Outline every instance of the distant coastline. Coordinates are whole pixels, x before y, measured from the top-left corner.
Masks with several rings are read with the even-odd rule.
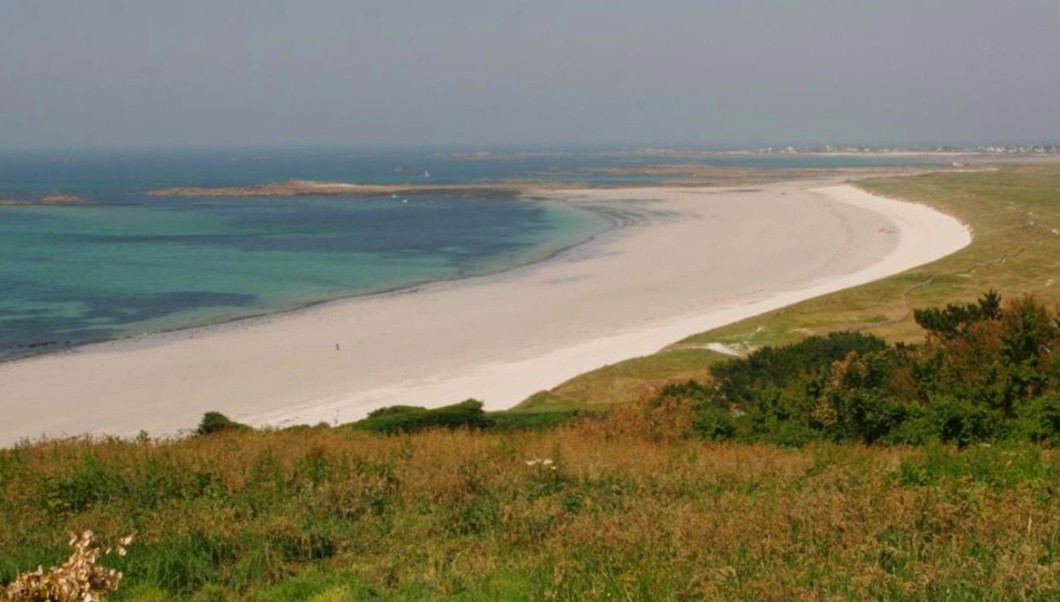
[[[283,182],[230,186],[186,186],[151,190],[147,194],[153,197],[196,197],[223,198],[326,196],[394,196],[424,194],[506,195],[544,193],[586,189],[585,182],[542,181],[538,180],[509,180],[485,183],[459,184],[364,184],[348,182],[291,179]],[[887,175],[905,175],[922,172],[927,167],[871,167],[771,168],[736,166],[718,166],[689,163],[663,165],[617,166],[586,168],[583,175],[611,175],[667,178],[666,185],[682,187],[752,185],[789,181],[848,176]],[[630,186],[626,184],[605,185],[598,183],[590,188],[603,189]],[[643,185],[659,185],[655,182]]]
[[[62,193],[51,194],[37,199],[28,200],[24,199],[14,199],[0,198],[0,206],[23,206],[46,205],[78,205],[87,203],[87,199],[74,195]]]
[[[157,197],[266,197],[325,196],[376,196],[398,194],[496,194],[517,194],[528,189],[538,189],[546,186],[536,183],[447,184],[433,185],[391,185],[330,182],[292,179],[284,182],[241,186],[197,187],[180,187],[149,191],[149,195]],[[549,188],[563,187],[561,185],[548,185]]]

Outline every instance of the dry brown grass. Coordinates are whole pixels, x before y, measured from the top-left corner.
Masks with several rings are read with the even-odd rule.
[[[0,454],[0,559],[14,554],[26,562],[59,532],[92,524],[108,535],[138,530],[141,543],[123,561],[131,599],[190,599],[205,587],[220,587],[226,600],[256,600],[312,566],[322,569],[320,589],[355,600],[353,583],[383,598],[418,599],[585,599],[670,600],[1050,599],[1060,595],[1060,504],[1056,495],[1056,452],[983,448],[966,451],[821,445],[804,449],[707,443],[688,438],[685,409],[639,405],[622,409],[606,420],[588,420],[553,432],[498,435],[444,430],[396,438],[334,429],[233,433],[169,443],[55,442]],[[86,474],[94,484],[81,494],[73,484]],[[313,542],[324,542],[327,553],[316,554]]]

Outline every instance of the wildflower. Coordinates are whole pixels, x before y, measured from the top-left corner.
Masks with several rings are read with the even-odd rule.
[[[534,459],[526,461],[526,465],[531,467],[540,465],[554,471],[557,470],[557,467],[552,459],[548,458],[542,459]]]

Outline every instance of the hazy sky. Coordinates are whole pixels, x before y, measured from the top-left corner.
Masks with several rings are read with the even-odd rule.
[[[833,142],[898,143],[1060,142],[1060,8],[1055,0],[285,0],[0,0],[0,147],[223,145],[289,144],[514,146],[678,143],[703,146]]]

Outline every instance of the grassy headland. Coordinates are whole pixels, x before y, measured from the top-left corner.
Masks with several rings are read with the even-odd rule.
[[[707,365],[725,358],[703,347],[709,343],[754,347],[787,343],[812,335],[850,329],[875,334],[893,341],[919,341],[924,335],[913,320],[914,309],[971,302],[984,291],[995,290],[1009,298],[1029,292],[1048,305],[1060,303],[1060,167],[1053,165],[1027,165],[972,172],[940,172],[907,177],[860,180],[857,184],[872,193],[922,203],[959,218],[973,230],[974,238],[970,246],[939,261],[885,279],[804,302],[685,339],[652,356],[637,358],[590,372],[527,400],[521,407],[529,409],[563,408],[606,405],[632,401],[650,394],[670,382],[692,378]]]
[[[158,189],[148,192],[153,197],[229,197],[366,196],[432,194],[473,194],[477,196],[522,194],[531,195],[542,192],[586,188],[586,183],[573,176],[564,181],[516,180],[469,184],[435,184],[424,182],[401,184],[364,184],[293,179],[282,182],[239,186],[196,186]],[[722,167],[703,165],[665,165],[611,168],[587,169],[580,176],[609,175],[656,177],[668,186],[749,186],[781,181],[833,177],[855,174],[877,173],[883,175],[923,171],[919,168],[809,168],[801,169]]]

